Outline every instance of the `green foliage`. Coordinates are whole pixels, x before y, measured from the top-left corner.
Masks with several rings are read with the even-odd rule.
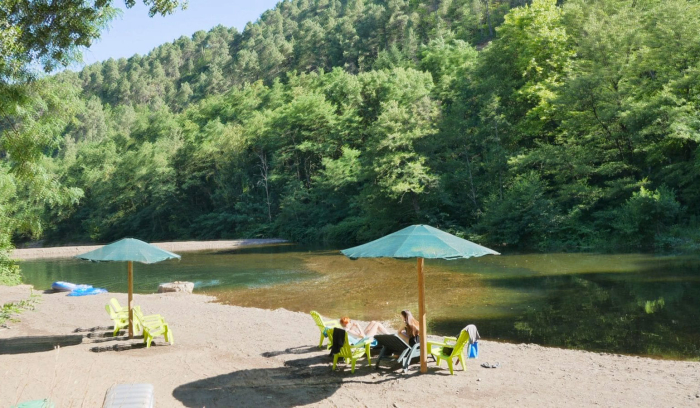
[[[10,258],[10,252],[12,248],[8,236],[3,234],[5,236],[0,236],[0,285],[7,286],[13,286],[21,284],[22,279],[19,266],[15,261]]]
[[[158,47],[147,55],[92,64],[76,74],[67,71],[45,80],[19,103],[5,105],[11,120],[4,126],[4,167],[0,167],[0,186],[11,193],[0,199],[15,238],[29,239],[47,226],[52,241],[107,241],[131,234],[149,240],[280,236],[299,241],[363,242],[411,223],[429,223],[495,246],[536,249],[605,246],[691,246],[700,241],[690,227],[700,213],[698,175],[700,52],[700,2],[686,0],[618,2],[604,0],[532,1],[456,0],[448,2],[382,1],[313,2],[298,0],[283,2],[240,32],[220,26]],[[17,47],[17,37],[6,31],[6,47]]]
[[[28,310],[34,310],[35,306],[41,299],[41,295],[32,291],[31,290],[29,298],[22,300],[3,304],[0,308],[0,327],[5,326],[7,321],[17,322],[19,320],[14,316]]]
[[[653,244],[656,237],[660,236],[676,223],[678,217],[681,213],[681,206],[675,199],[674,192],[663,186],[653,191],[648,190],[642,186],[638,192],[634,192],[631,198],[626,201],[621,207],[613,212],[614,220],[612,224],[616,237],[629,245],[636,246],[648,246]]]
[[[480,223],[483,233],[488,241],[504,245],[528,248],[536,247],[538,243],[545,243],[555,232],[557,212],[553,201],[546,196],[546,186],[536,173],[528,173],[516,177],[513,182],[504,192],[503,197],[494,195],[485,203],[486,210]]]
[[[37,237],[42,233],[48,208],[56,209],[76,204],[83,193],[79,188],[61,185],[54,171],[53,156],[63,146],[69,147],[72,140],[67,135],[73,121],[82,121],[85,138],[104,137],[107,129],[100,116],[85,115],[76,117],[76,107],[79,103],[77,86],[50,79],[38,79],[40,69],[49,72],[79,59],[81,48],[89,46],[99,35],[100,31],[117,13],[112,0],[95,1],[69,0],[59,2],[46,0],[8,0],[0,2],[0,284],[17,284],[20,280],[19,268],[8,256],[12,238]],[[143,0],[150,7],[151,14],[169,14],[181,3],[177,0]],[[100,101],[93,100],[87,106],[91,113],[102,113]],[[106,72],[108,81],[116,80],[114,66]],[[135,0],[126,0],[127,7],[133,7]]]

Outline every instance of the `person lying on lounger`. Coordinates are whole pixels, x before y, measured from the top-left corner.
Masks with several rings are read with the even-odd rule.
[[[384,334],[389,334],[389,332],[380,322],[374,321],[370,322],[363,330],[357,322],[351,320],[349,317],[345,316],[340,319],[341,326],[345,329],[348,334],[350,342],[353,344],[366,337],[374,337],[377,333]]]

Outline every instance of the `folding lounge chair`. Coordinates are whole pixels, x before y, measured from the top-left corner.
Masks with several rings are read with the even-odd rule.
[[[374,338],[382,348],[379,355],[375,368],[379,369],[380,362],[384,359],[389,359],[402,365],[404,372],[407,372],[410,362],[413,358],[420,357],[420,345],[418,342],[413,346],[409,346],[398,334],[388,334],[386,335],[376,335]],[[396,359],[391,358],[392,355],[399,355]]]
[[[338,320],[323,320],[322,316],[316,311],[311,311],[310,313],[321,333],[320,336],[319,348],[322,348],[324,340],[326,337],[330,338],[326,349],[330,349],[332,343],[332,339],[328,335],[329,329],[334,328],[341,328]]]
[[[111,387],[106,393],[102,408],[154,408],[154,387],[150,384],[119,384]]]
[[[470,336],[466,330],[462,330],[460,334],[459,338],[451,337],[445,337],[443,343],[435,342],[427,342],[427,352],[435,358],[438,367],[443,359],[446,361],[451,375],[454,375],[454,365],[453,360],[458,357],[464,372],[466,369],[465,357],[464,353],[465,347],[468,344]]]

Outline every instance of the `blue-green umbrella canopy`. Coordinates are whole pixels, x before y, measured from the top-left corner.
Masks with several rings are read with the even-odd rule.
[[[78,258],[93,261],[128,261],[139,262],[147,264],[155,263],[169,259],[181,259],[180,255],[169,252],[137,239],[129,238],[125,238],[84,254],[75,256]]]
[[[455,259],[477,257],[490,254],[499,256],[497,252],[427,225],[413,225],[368,243],[340,251],[351,259],[362,258],[391,257],[396,258],[434,258],[451,260]]]

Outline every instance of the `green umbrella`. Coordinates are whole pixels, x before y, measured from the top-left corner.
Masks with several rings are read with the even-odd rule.
[[[93,261],[128,261],[128,298],[129,320],[129,337],[133,339],[133,262],[139,262],[147,264],[155,263],[169,259],[181,259],[180,255],[169,252],[137,239],[129,238],[123,239],[89,252],[76,256],[76,258]]]
[[[499,256],[497,252],[427,225],[414,225],[362,245],[340,251],[351,259],[384,257],[401,258],[417,258],[419,295],[419,312],[421,360],[421,372],[427,372],[426,340],[426,321],[424,292],[425,288],[423,267],[425,258],[454,260],[455,259],[476,257],[490,254]]]

